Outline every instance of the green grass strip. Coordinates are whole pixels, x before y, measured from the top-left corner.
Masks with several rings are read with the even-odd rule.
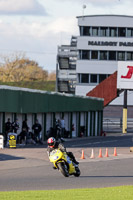
[[[133,200],[133,186],[122,186],[118,187],[102,188],[86,189],[82,189],[62,190],[54,190],[34,191],[22,191],[4,192],[0,192],[0,200],[60,200],[58,199],[63,200]]]

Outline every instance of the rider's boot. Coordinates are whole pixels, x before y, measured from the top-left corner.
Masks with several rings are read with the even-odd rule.
[[[79,163],[80,162],[76,161],[75,157],[72,152],[67,152],[68,155],[75,164],[78,165]]]
[[[53,169],[57,169],[54,165],[53,168]]]
[[[75,158],[74,156],[73,161],[77,166],[79,163]]]

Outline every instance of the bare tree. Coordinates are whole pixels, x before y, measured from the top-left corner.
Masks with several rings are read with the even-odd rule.
[[[56,79],[56,72],[54,71],[48,74],[48,81],[55,81]]]
[[[5,82],[12,82],[29,81],[46,81],[48,77],[48,72],[38,65],[38,63],[25,57],[24,55],[16,54],[15,56],[5,57],[4,58],[4,65],[3,63],[0,67],[0,81]]]

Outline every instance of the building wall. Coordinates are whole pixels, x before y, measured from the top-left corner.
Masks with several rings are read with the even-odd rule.
[[[117,62],[115,61],[92,61],[82,60],[78,60],[77,63],[77,71],[75,72],[80,73],[96,73],[96,72],[101,74],[103,73],[107,74],[111,74],[115,72],[117,69]],[[89,68],[88,66],[89,64]],[[101,70],[102,68],[102,72]]]
[[[85,126],[85,129],[88,130],[88,125],[87,112],[103,112],[103,99],[100,99],[91,97],[83,97],[68,95],[63,95],[52,93],[47,93],[42,91],[32,90],[25,91],[24,89],[18,88],[20,89],[12,88],[8,87],[3,89],[0,85],[0,93],[1,97],[0,102],[0,125],[1,133],[5,136],[5,122],[7,122],[7,119],[10,118],[12,122],[17,118],[20,125],[20,129],[18,131],[18,135],[22,129],[22,124],[23,120],[27,119],[27,124],[32,132],[32,127],[35,122],[35,119],[38,119],[40,124],[42,125],[42,130],[41,134],[43,139],[47,139],[47,132],[51,127],[55,128],[55,120],[61,119],[61,117],[64,117],[65,123],[65,129],[70,132],[70,137],[76,137],[80,135],[81,126]],[[73,122],[75,126],[75,131],[76,132],[72,133],[72,126]],[[93,120],[92,124],[93,123],[95,124],[99,119],[97,114],[97,120]],[[84,132],[84,136],[88,136],[88,132]],[[92,130],[92,135],[95,135],[97,133]],[[97,135],[99,135],[101,130],[100,129]],[[101,119],[101,124],[103,119]]]
[[[103,101],[102,99],[87,97],[81,97],[72,95],[68,95],[57,93],[50,93],[42,91],[29,89],[25,90],[20,88],[16,89],[16,87],[10,87],[0,86],[0,97],[1,95],[0,102],[0,112],[19,113],[42,113],[47,112],[45,113],[54,112],[65,112],[82,111],[86,111],[90,109],[97,110],[102,110],[103,108]]]
[[[78,25],[85,25],[85,27],[88,23],[91,26],[103,26],[104,23],[104,26],[110,26],[115,27],[113,26],[126,27],[133,27],[133,18],[132,16],[116,15],[93,15],[91,16],[77,17],[78,19]]]
[[[118,61],[116,60],[100,60],[99,57],[99,52],[102,51],[106,51],[133,52],[133,36],[129,37],[127,34],[126,37],[117,36],[113,37],[110,37],[109,35],[109,29],[107,33],[108,35],[108,36],[90,36],[86,35],[82,36],[80,31],[80,36],[77,37],[77,48],[79,51],[86,50],[90,51],[89,54],[90,56],[92,51],[97,50],[98,52],[98,58],[97,60],[85,59],[80,59],[80,55],[77,61],[76,71],[77,75],[76,94],[77,95],[85,95],[91,90],[99,83],[80,83],[79,78],[79,74],[110,74],[114,73],[117,69],[117,65]],[[107,15],[93,15],[91,16],[77,17],[79,27],[103,27],[115,27],[119,28],[121,27],[125,27],[127,32],[127,28],[133,28],[133,17],[131,16],[108,15]],[[123,103],[123,92],[119,97],[114,100],[110,105],[122,105]],[[132,98],[133,100],[133,94],[130,90],[128,97],[128,105],[133,105]],[[103,45],[101,44],[94,45],[95,41],[97,43],[107,42],[108,43]],[[125,53],[125,61],[127,58],[127,53]],[[110,43],[114,44],[115,42],[115,45],[108,44]],[[118,31],[117,29],[117,33],[118,35]],[[94,42],[93,44],[91,43]]]

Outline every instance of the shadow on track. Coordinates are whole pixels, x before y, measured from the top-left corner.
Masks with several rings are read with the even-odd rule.
[[[19,157],[6,154],[0,154],[0,161],[14,160],[26,159],[23,157]]]
[[[115,175],[117,176],[81,176],[77,178],[133,178],[133,176],[119,176]]]

